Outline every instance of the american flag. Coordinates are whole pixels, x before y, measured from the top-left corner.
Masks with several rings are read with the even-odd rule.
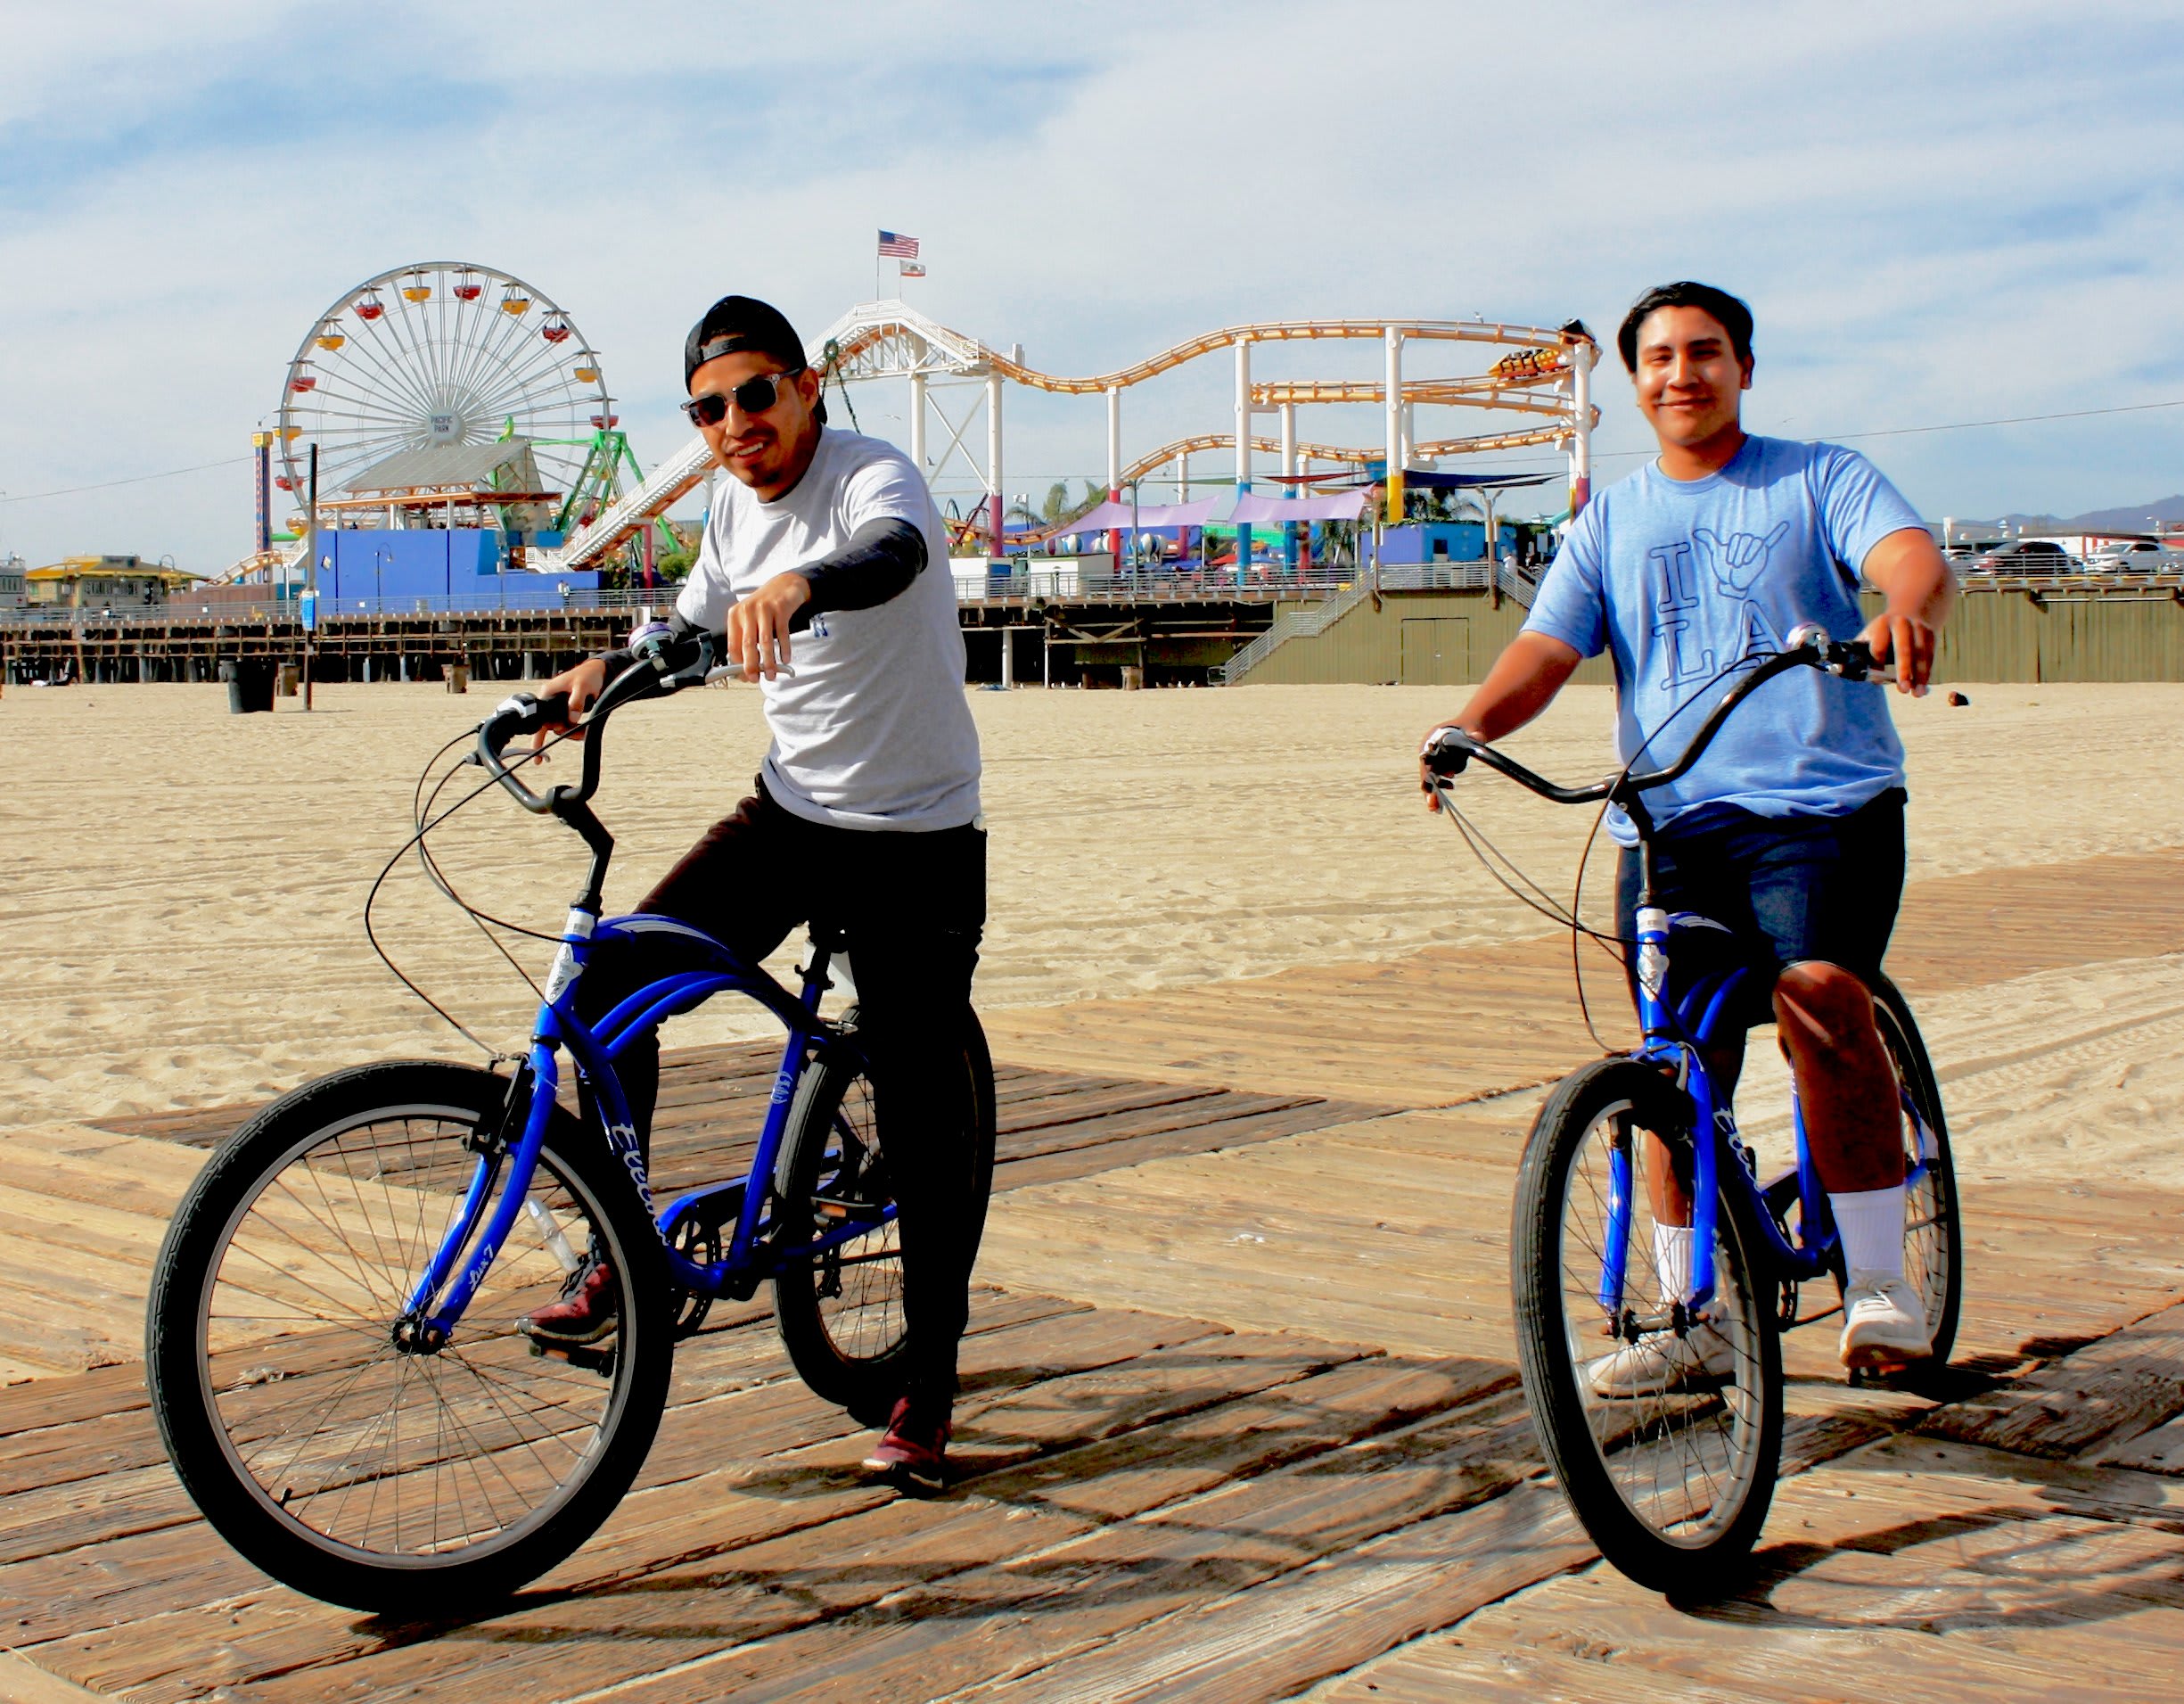
[[[899,276],[907,278],[921,278],[926,276],[926,269],[921,263],[904,261],[899,264]]]
[[[878,233],[878,253],[883,257],[890,256],[914,260],[917,258],[919,250],[918,240],[913,237],[883,230]]]

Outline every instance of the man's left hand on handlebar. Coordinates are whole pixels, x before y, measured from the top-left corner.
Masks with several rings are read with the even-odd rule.
[[[1884,613],[1868,624],[1860,636],[1870,651],[1877,665],[1894,666],[1898,690],[1922,696],[1927,692],[1934,664],[1937,638],[1935,628],[1918,615],[1907,613]]]
[[[747,679],[760,677],[770,679],[789,669],[792,655],[790,632],[792,618],[811,597],[810,583],[802,573],[789,570],[771,577],[753,593],[736,601],[728,611],[726,635],[727,656]]]
[[[584,737],[583,729],[574,724],[604,689],[608,677],[604,660],[593,656],[543,683],[536,696],[542,701],[567,695],[570,721],[561,725],[568,729],[567,737],[580,741]],[[533,762],[547,761],[543,747],[554,728],[543,725],[533,737]]]

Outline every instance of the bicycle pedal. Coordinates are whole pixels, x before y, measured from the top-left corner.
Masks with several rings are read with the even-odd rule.
[[[594,1371],[603,1377],[611,1377],[614,1369],[616,1357],[613,1349],[586,1346],[552,1346],[532,1338],[530,1342],[530,1353],[533,1357],[555,1359],[575,1367]]]

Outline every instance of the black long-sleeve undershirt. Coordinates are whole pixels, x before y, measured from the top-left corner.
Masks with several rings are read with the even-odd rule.
[[[886,603],[907,589],[928,564],[930,555],[923,531],[904,518],[882,518],[859,527],[844,547],[809,567],[797,570],[810,586],[810,597],[791,618],[791,632],[807,630],[815,616],[831,612],[870,608]],[[679,643],[702,630],[677,609],[671,612],[669,621],[670,643]],[[611,679],[635,661],[633,652],[624,646],[602,654]]]

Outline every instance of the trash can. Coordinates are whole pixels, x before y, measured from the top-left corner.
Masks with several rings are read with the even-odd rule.
[[[447,666],[445,672],[445,690],[452,694],[466,694],[469,676],[469,670],[466,664],[456,663]]]
[[[230,713],[271,712],[275,682],[275,665],[270,658],[223,659],[219,666],[220,677],[227,685]]]
[[[275,696],[291,698],[298,696],[300,679],[299,665],[292,663],[282,663],[277,667]]]
[[[1127,691],[1142,689],[1144,683],[1144,671],[1141,665],[1125,664],[1121,667],[1121,685],[1122,689]]]

